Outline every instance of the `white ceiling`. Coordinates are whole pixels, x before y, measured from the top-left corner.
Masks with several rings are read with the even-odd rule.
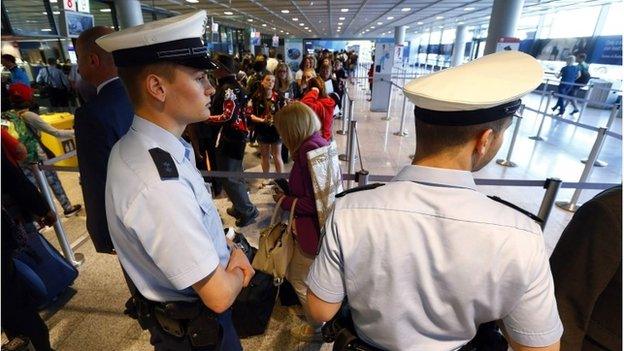
[[[140,0],[143,4],[165,9],[177,13],[182,13],[198,9],[205,9],[216,22],[242,28],[250,25],[260,32],[282,36],[313,37],[377,38],[383,36],[393,36],[394,26],[409,25],[408,33],[435,26],[453,27],[461,23],[471,25],[488,24],[493,0],[310,0],[192,0],[198,3],[190,3],[185,0]],[[613,2],[618,0],[525,0],[523,16],[544,13],[554,13],[563,9],[586,7]],[[233,14],[224,14],[229,11]]]

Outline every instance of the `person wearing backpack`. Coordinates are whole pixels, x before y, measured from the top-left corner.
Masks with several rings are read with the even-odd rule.
[[[50,104],[53,111],[60,111],[59,109],[69,107],[70,87],[69,81],[65,73],[57,67],[55,58],[48,58],[47,62],[49,66],[41,68],[36,79],[37,83],[43,86],[44,89],[47,90],[50,100]]]
[[[591,78],[589,71],[589,65],[585,62],[586,58],[586,53],[578,53],[576,57],[577,66],[580,73],[579,77],[575,81],[576,84],[582,84],[583,86],[579,85],[573,86],[570,95],[576,97],[579,90],[588,83]],[[579,110],[575,99],[570,99],[570,102],[574,110],[569,115],[573,115],[579,112]],[[589,96],[584,97],[589,99]]]

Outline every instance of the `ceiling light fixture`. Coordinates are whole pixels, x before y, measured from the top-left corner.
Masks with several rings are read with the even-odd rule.
[[[308,30],[310,28],[306,26],[306,27],[303,28],[306,30]]]
[[[247,19],[248,22],[253,22],[253,19],[249,18],[251,19]]]
[[[276,27],[272,27],[272,30],[276,30]]]
[[[404,26],[406,29],[409,29],[410,27],[411,26],[408,25]]]
[[[406,12],[411,11],[411,8],[407,7],[401,9],[402,12]]]
[[[44,28],[46,29],[41,29],[42,32],[51,32],[52,30],[48,28]]]
[[[197,3],[200,1],[198,0],[185,0],[189,3]]]
[[[462,25],[466,22],[461,21],[457,23],[460,25]]]
[[[387,20],[391,20],[395,18],[393,16],[389,16],[388,15]]]
[[[422,25],[424,23],[420,21],[416,23],[419,25]]]
[[[339,17],[339,20],[343,21],[344,19],[345,21],[345,17]]]
[[[350,10],[347,8],[342,8],[340,11],[344,13],[348,12]]]
[[[100,12],[102,12],[106,13],[111,12],[111,9],[109,8],[104,8],[100,9]]]
[[[464,11],[471,11],[475,9],[474,7],[468,7],[464,8]]]
[[[436,20],[440,20],[445,18],[442,16],[438,16],[437,15]]]
[[[377,25],[381,26],[383,23],[384,22],[377,22]]]
[[[304,26],[304,23],[301,23],[298,25],[303,26]]]
[[[290,11],[286,9],[282,10],[281,9],[281,13],[286,14],[288,14]]]
[[[53,11],[54,16],[55,15],[59,15],[60,13],[60,11]]]
[[[227,15],[233,15],[233,12],[229,11],[224,11],[224,14]]]
[[[262,24],[262,27],[267,27],[267,24]]]
[[[297,18],[293,18],[291,19],[296,22],[300,19]]]

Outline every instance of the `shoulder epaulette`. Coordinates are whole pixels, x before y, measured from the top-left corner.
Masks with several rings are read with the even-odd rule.
[[[543,219],[526,210],[525,210],[518,206],[500,198],[496,196],[489,196],[487,197],[495,201],[511,208],[527,216],[541,225],[543,223]]]
[[[177,168],[173,159],[171,155],[167,152],[159,148],[151,148],[149,152],[157,168],[159,174],[162,180],[167,180],[178,179],[179,175]]]
[[[335,197],[337,198],[344,197],[345,195],[361,191],[369,190],[377,188],[386,184],[382,183],[373,183],[366,185],[357,187],[349,189],[337,194]]]

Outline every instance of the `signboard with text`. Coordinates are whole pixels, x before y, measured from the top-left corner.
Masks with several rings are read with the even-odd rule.
[[[76,0],[63,0],[63,5],[65,10],[76,11],[77,11],[77,5]]]
[[[79,13],[80,12],[90,13],[90,9],[89,0],[78,0],[77,5]]]

